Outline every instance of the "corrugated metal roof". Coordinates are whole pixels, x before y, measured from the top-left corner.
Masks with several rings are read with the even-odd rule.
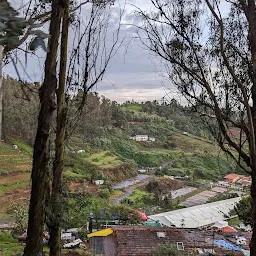
[[[234,204],[242,198],[239,197],[220,201],[201,205],[190,207],[172,211],[162,213],[154,215],[148,216],[149,219],[156,221],[158,221],[164,225],[169,226],[181,227],[188,228],[195,228],[204,226],[212,224],[218,221],[226,219],[224,215],[228,215],[229,211],[234,208]]]

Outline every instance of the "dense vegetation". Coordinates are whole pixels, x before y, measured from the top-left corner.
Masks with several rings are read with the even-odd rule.
[[[203,123],[199,121],[195,122],[195,115],[190,108],[179,105],[174,99],[170,103],[146,102],[142,103],[130,102],[118,104],[91,92],[87,97],[86,108],[80,114],[70,108],[64,163],[65,167],[64,177],[65,181],[64,202],[64,214],[61,227],[67,228],[85,226],[89,220],[90,213],[93,213],[95,227],[112,220],[114,216],[119,216],[119,220],[123,223],[137,223],[141,220],[133,209],[140,209],[148,213],[179,208],[179,199],[173,199],[165,194],[166,189],[178,189],[181,185],[170,180],[160,178],[165,175],[178,175],[185,176],[193,182],[203,182],[220,179],[229,172],[241,172],[237,165],[221,152],[214,143]],[[22,218],[18,218],[15,230],[21,234],[26,224],[26,216],[20,214],[25,210],[19,206],[28,204],[32,148],[36,126],[36,117],[38,109],[37,94],[37,85],[28,84],[26,88],[26,99],[18,81],[8,77],[5,82],[4,121],[4,137],[6,143],[2,143],[0,150],[1,163],[0,168],[0,191],[2,208],[0,212],[1,216],[6,217],[13,216],[18,213]],[[157,177],[144,188],[135,189],[132,195],[122,200],[120,205],[111,204],[111,198],[121,191],[113,191],[111,184],[137,175],[138,168],[151,168],[155,173]],[[155,141],[140,141],[130,140],[129,137],[138,134],[144,134],[155,138]],[[97,187],[91,183],[98,179],[103,179],[105,184]],[[76,105],[76,97],[71,104]],[[51,219],[50,209],[47,215]],[[56,139],[52,136],[52,143]],[[16,149],[11,145],[18,145]]]
[[[141,103],[127,102],[120,104],[111,101],[94,93],[88,93],[85,109],[80,114],[75,111],[79,95],[72,100],[72,106],[69,111],[65,165],[65,177],[70,180],[89,180],[102,179],[112,181],[122,180],[135,175],[138,167],[152,167],[157,168],[156,175],[185,175],[194,180],[201,178],[215,180],[220,178],[230,171],[240,172],[239,168],[223,154],[213,142],[209,133],[200,119],[196,118],[196,114],[188,107],[180,105],[174,98],[169,102],[146,101]],[[18,144],[21,139],[32,146],[36,127],[36,118],[38,109],[37,94],[38,85],[27,84],[25,96],[18,81],[8,77],[5,81],[4,124],[4,131],[5,139],[10,141],[14,144]],[[136,134],[145,134],[156,138],[156,142],[136,142],[127,138]],[[31,148],[27,147],[27,152],[31,153]]]

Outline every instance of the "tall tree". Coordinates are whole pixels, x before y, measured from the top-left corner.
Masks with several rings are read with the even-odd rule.
[[[65,3],[64,12],[62,22],[61,41],[60,54],[59,83],[58,88],[56,92],[57,96],[57,122],[55,145],[55,157],[53,165],[53,177],[52,181],[51,202],[51,214],[53,217],[51,222],[49,226],[50,228],[50,238],[49,242],[50,248],[50,256],[60,256],[61,250],[61,229],[62,207],[62,179],[64,155],[64,145],[66,125],[67,111],[66,95],[65,91],[66,81],[67,57],[68,45],[69,17],[69,5],[70,1],[68,0]]]
[[[49,141],[51,122],[54,110],[56,109],[55,94],[57,86],[56,67],[58,48],[58,44],[60,32],[61,19],[65,2],[58,0],[52,0],[52,12],[50,24],[50,29],[49,50],[46,57],[44,74],[45,72],[44,81],[39,91],[40,103],[40,110],[38,118],[38,126],[34,146],[32,173],[32,185],[30,203],[26,246],[24,250],[24,256],[39,256],[44,255],[42,251],[43,247],[42,234],[43,236],[45,205],[45,195],[49,180],[49,174],[48,165],[50,157],[50,141]]]
[[[255,136],[256,130],[256,11],[255,0],[236,0],[232,1],[200,0],[193,1],[189,0],[150,0],[155,9],[150,14],[138,9],[139,14],[142,19],[142,24],[141,28],[147,39],[142,41],[165,62],[168,74],[172,82],[179,89],[182,94],[209,126],[209,128],[223,151],[236,161],[241,168],[252,177],[251,193],[253,234],[250,245],[251,255],[256,255],[256,140]],[[235,128],[241,131],[239,136],[233,136],[231,131]]]
[[[69,9],[69,1],[66,2],[65,10],[63,15],[62,28],[60,59],[59,85],[56,92],[57,96],[57,124],[55,144],[55,156],[53,166],[53,173],[52,188],[50,198],[50,206],[48,210],[50,213],[47,220],[48,227],[50,228],[50,256],[59,256],[61,251],[60,235],[62,220],[62,176],[64,167],[63,163],[65,140],[71,133],[66,134],[67,126],[67,122],[70,122],[69,118],[68,111],[71,106],[69,100],[70,90],[80,91],[76,98],[78,101],[78,107],[75,107],[75,118],[79,116],[85,105],[88,92],[98,83],[105,73],[107,66],[117,47],[118,43],[120,24],[117,27],[116,33],[113,34],[113,40],[107,49],[106,44],[106,38],[109,25],[109,17],[110,13],[107,12],[107,6],[113,2],[111,1],[100,1],[88,3],[89,7],[87,11],[88,20],[83,31],[80,31],[80,23],[78,23],[78,37],[77,46],[72,49],[68,72],[66,72],[67,66],[68,42],[68,29],[70,24]],[[77,76],[74,71],[77,71]]]

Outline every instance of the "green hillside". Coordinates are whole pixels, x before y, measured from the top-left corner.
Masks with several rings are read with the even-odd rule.
[[[19,145],[18,149],[14,149],[14,148],[10,142],[15,142],[12,140],[7,143],[0,142],[0,206],[0,216],[4,216],[12,213],[12,206],[19,202],[27,202],[29,196],[30,190],[29,186],[30,182],[30,174],[32,162],[31,154],[25,151],[32,148],[23,142],[15,140],[16,144],[14,145]]]
[[[92,181],[96,179],[104,179],[108,190],[111,184],[137,175],[137,169],[142,168],[154,168],[157,175],[187,175],[191,181],[204,181],[221,179],[225,174],[232,172],[240,172],[235,163],[222,153],[214,142],[208,130],[192,110],[187,107],[183,107],[173,100],[168,104],[160,104],[155,101],[142,103],[130,102],[120,104],[101,97],[97,94],[92,93],[88,95],[84,110],[78,118],[74,120],[70,118],[75,125],[68,131],[72,134],[67,138],[64,163],[64,176],[66,184],[73,189],[76,184],[84,184],[95,192],[99,193],[103,191],[92,188]],[[28,199],[29,195],[29,187],[32,156],[32,143],[36,128],[37,111],[29,110],[31,118],[27,119],[28,105],[21,103],[21,99],[12,98],[13,93],[17,93],[18,87],[13,88],[11,83],[6,96],[8,105],[4,106],[4,131],[6,138],[6,143],[0,143],[0,193],[2,206],[0,214],[7,214],[11,205],[17,201]],[[155,138],[155,141],[132,141],[128,137],[136,135],[148,135]],[[32,99],[31,106],[37,106],[36,97]],[[27,122],[16,123],[16,117]],[[54,137],[51,137],[52,147],[54,151]],[[19,149],[13,148],[14,143]],[[72,113],[72,103],[70,112]]]

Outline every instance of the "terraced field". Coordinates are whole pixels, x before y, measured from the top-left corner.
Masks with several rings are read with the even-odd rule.
[[[14,149],[12,145],[1,142],[0,145],[0,206],[0,217],[6,217],[10,215],[12,206],[16,203],[24,203],[28,201],[30,190],[30,172],[32,163],[32,159],[30,154],[23,151],[22,148]]]

